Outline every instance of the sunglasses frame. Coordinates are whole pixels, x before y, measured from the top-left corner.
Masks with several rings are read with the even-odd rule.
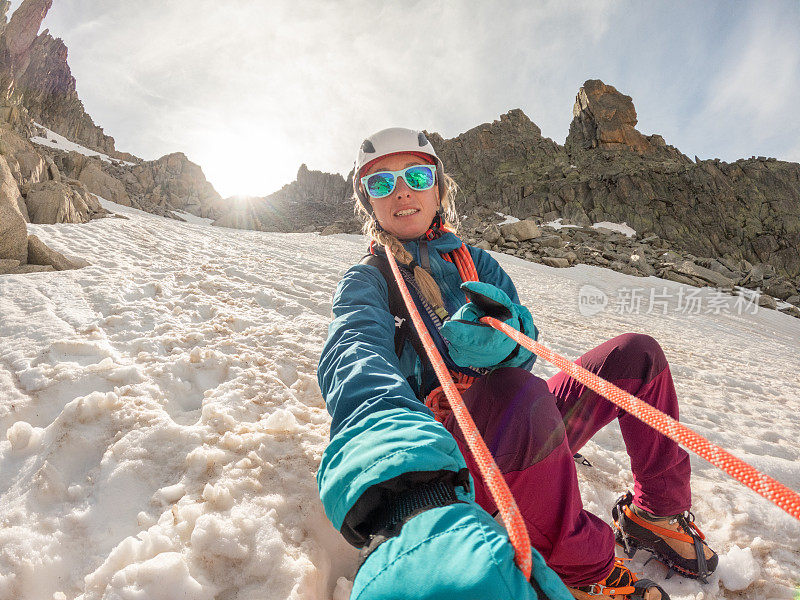
[[[397,171],[383,170],[374,172],[361,178],[360,180],[366,192],[371,198],[380,199],[388,197],[396,189],[398,180],[401,176],[410,190],[417,191],[425,191],[432,188],[437,183],[437,170],[436,165],[426,164],[416,164]],[[411,186],[405,176],[406,171],[418,167],[426,167],[431,170],[433,177],[431,185],[425,188],[420,189]],[[375,196],[371,194],[367,182],[368,179],[376,175],[386,173],[391,174],[394,178],[394,184],[390,190],[383,196]]]

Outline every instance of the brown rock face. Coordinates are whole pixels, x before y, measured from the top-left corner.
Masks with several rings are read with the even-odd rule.
[[[68,270],[79,268],[62,254],[48,247],[35,235],[30,235],[28,238],[28,264],[33,265],[38,265],[51,266],[58,271]]]
[[[70,223],[86,223],[89,219],[89,211],[84,199],[67,184],[53,181],[46,181],[31,186],[26,197],[26,202],[32,223],[43,224]]]
[[[19,191],[10,169],[4,157],[0,154],[0,259],[10,259],[25,263],[27,259],[27,239],[26,220],[20,210],[19,205],[21,198]]]
[[[27,51],[37,36],[41,24],[52,4],[52,0],[25,0],[14,12],[4,32],[4,43],[12,57],[18,57]]]
[[[178,152],[164,156],[155,161],[146,162],[132,168],[132,172],[141,186],[142,192],[152,202],[163,207],[179,210],[185,210],[202,217],[213,218],[213,204],[222,199],[206,179],[200,167],[191,161],[182,153]]]
[[[205,177],[201,168],[181,153],[174,153],[153,161],[140,162],[134,165],[111,164],[96,158],[86,157],[76,152],[65,152],[47,148],[46,152],[51,156],[55,166],[66,176],[79,180],[92,192],[114,202],[164,216],[170,217],[173,210],[183,210],[202,217],[217,219],[225,212],[220,209],[223,200]]]
[[[126,206],[131,206],[131,200],[126,191],[123,183],[117,179],[103,171],[99,159],[87,159],[78,176],[78,180],[85,185],[89,192],[96,194],[107,200]]]
[[[455,176],[461,190],[459,206],[463,216],[470,213],[489,200],[496,210],[508,213],[520,197],[531,193],[542,178],[554,170],[568,167],[568,160],[563,148],[552,140],[541,135],[541,130],[520,109],[513,109],[493,122],[477,126],[451,139],[445,139],[436,133],[429,133],[428,137],[442,160],[447,172]],[[513,185],[505,185],[516,179]]]
[[[75,80],[67,63],[67,49],[62,40],[55,39],[46,32],[37,35],[42,22],[52,4],[52,0],[25,0],[15,12],[0,33],[0,104],[24,106],[31,118],[73,141],[95,150],[114,156],[119,156],[114,147],[114,140],[103,132],[86,113],[76,91]]]
[[[21,186],[26,184],[37,183],[47,179],[47,164],[42,155],[38,152],[33,144],[12,130],[8,124],[0,124],[0,154],[4,155],[17,183]]]
[[[579,91],[573,109],[573,121],[571,125],[569,137],[573,145],[583,149],[597,148],[606,149],[624,149],[633,150],[642,154],[654,153],[658,148],[636,129],[637,115],[631,97],[620,93],[612,86],[607,85],[599,80],[587,80]]]

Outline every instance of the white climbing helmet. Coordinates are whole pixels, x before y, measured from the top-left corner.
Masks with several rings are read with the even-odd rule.
[[[430,156],[435,162],[437,179],[440,201],[444,199],[446,193],[443,166],[432,145],[423,132],[399,127],[394,127],[382,130],[371,135],[362,142],[355,163],[353,181],[353,185],[356,196],[369,213],[372,214],[372,208],[365,193],[361,190],[360,181],[360,174],[365,165],[376,159],[389,155],[403,152],[420,153]]]

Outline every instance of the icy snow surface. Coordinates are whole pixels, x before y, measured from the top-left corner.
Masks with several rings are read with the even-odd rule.
[[[617,223],[604,221],[602,222],[595,223],[591,226],[596,229],[602,228],[617,232],[622,233],[628,237],[636,236],[636,231],[625,223]]]
[[[512,215],[507,215],[500,212],[496,212],[496,214],[504,219],[497,225],[503,225],[517,222],[520,220]]]
[[[343,271],[360,258],[366,245],[359,237],[260,233],[178,222],[105,203],[130,220],[107,218],[80,225],[30,225],[30,231],[67,256],[83,256],[93,265],[76,271],[0,276],[0,600],[80,599],[345,599],[358,557],[323,516],[314,476],[328,436],[329,420],[314,376],[330,315],[330,298]],[[590,266],[555,269],[498,254],[536,318],[543,343],[571,358],[626,330],[649,333],[660,341],[672,365],[686,424],[795,489],[800,489],[800,386],[798,352],[800,321],[764,308],[755,313],[684,314],[677,310],[677,293],[694,289],[654,278],[641,279]],[[693,457],[694,512],[711,545],[721,553],[720,568],[707,585],[675,577],[662,583],[675,600],[791,598],[800,576],[800,524],[708,463]],[[610,425],[581,451],[595,467],[578,469],[586,508],[608,520],[611,504],[632,482],[618,426]],[[667,310],[634,313],[613,308],[629,288],[672,292]],[[585,317],[578,310],[579,289],[592,294],[607,295],[607,308]],[[631,564],[636,571],[663,582],[665,569],[639,553]],[[546,378],[556,370],[539,362],[533,372]]]
[[[636,231],[630,227],[625,222],[621,223],[603,221],[592,224],[592,228],[599,229],[603,229],[621,233],[629,237],[636,236]],[[563,228],[581,228],[577,225],[565,224],[562,223],[562,218],[557,219],[543,224],[544,226],[559,230]]]
[[[173,214],[178,216],[188,222],[193,224],[210,225],[215,220],[210,218],[200,217],[191,213],[184,211],[172,211]]]
[[[554,229],[559,230],[563,228],[581,228],[577,225],[567,224],[562,224],[562,218],[557,219],[543,224],[543,226],[549,227]]]

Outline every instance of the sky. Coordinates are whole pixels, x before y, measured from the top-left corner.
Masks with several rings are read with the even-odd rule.
[[[569,130],[575,96],[585,79],[600,79],[633,98],[642,134],[658,133],[688,156],[728,160],[762,154],[800,163],[800,4],[797,0],[684,2],[534,1],[226,0],[55,0],[43,26],[65,41],[78,92],[90,116],[115,138],[117,148],[149,160],[180,150],[200,166],[221,195],[266,195],[294,180],[299,166],[347,175],[363,137],[388,126],[402,126],[439,132],[448,139],[518,107],[550,137],[562,145]]]

